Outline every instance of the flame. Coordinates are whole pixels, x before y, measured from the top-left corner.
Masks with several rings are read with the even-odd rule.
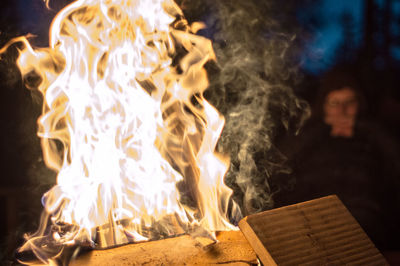
[[[44,263],[49,259],[42,253],[51,241],[53,246],[62,247],[79,243],[88,243],[102,247],[174,235],[201,228],[208,232],[237,229],[229,221],[228,216],[237,216],[238,208],[227,205],[232,192],[223,181],[230,159],[214,151],[224,125],[224,118],[202,96],[208,85],[207,74],[204,68],[206,62],[215,59],[210,40],[193,34],[204,25],[197,23],[189,26],[177,5],[170,0],[78,0],[65,7],[55,18],[51,27],[49,48],[32,48],[25,37],[14,39],[25,43],[17,62],[23,76],[34,76],[36,82],[26,85],[31,89],[39,90],[43,95],[43,113],[38,121],[44,159],[48,167],[58,172],[57,183],[42,199],[46,214],[50,216],[51,234],[47,233],[48,226],[44,220],[40,230],[27,241],[21,250],[31,249]],[[58,256],[62,248],[53,253]],[[229,215],[228,210],[237,212]]]

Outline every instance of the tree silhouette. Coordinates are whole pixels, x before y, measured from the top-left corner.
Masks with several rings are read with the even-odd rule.
[[[356,57],[357,49],[358,47],[354,44],[356,43],[355,36],[355,25],[354,18],[352,14],[348,12],[343,12],[340,17],[340,23],[342,30],[342,36],[343,36],[341,44],[338,47],[335,52],[337,63],[344,63],[353,62]]]

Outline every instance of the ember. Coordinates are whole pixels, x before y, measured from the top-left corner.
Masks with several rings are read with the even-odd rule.
[[[52,22],[49,48],[32,48],[26,37],[15,38],[11,43],[23,42],[24,46],[18,59],[18,65],[23,76],[33,76],[37,82],[26,85],[33,90],[39,90],[43,95],[43,113],[38,122],[44,158],[47,166],[58,172],[57,184],[43,196],[44,214],[38,232],[28,237],[20,252],[31,250],[45,263],[49,263],[63,252],[65,246],[88,245],[102,248],[127,243],[168,237],[188,233],[215,238],[214,232],[237,229],[228,221],[228,209],[234,212],[231,216],[240,217],[238,208],[230,204],[231,191],[223,182],[229,159],[214,151],[225,120],[202,96],[208,85],[206,72],[203,67],[206,62],[215,59],[210,40],[193,34],[203,26],[198,23],[188,25],[181,11],[172,0],[147,1],[143,0],[78,0],[63,9]]]

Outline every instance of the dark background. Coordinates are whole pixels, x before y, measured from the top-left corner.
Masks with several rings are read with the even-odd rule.
[[[312,107],[318,93],[319,79],[327,72],[336,67],[341,66],[351,69],[361,85],[367,100],[367,117],[380,122],[394,137],[400,136],[400,92],[399,87],[400,71],[400,0],[293,0],[279,1],[270,0],[258,5],[257,0],[248,0],[248,6],[239,0],[237,5],[232,5],[233,11],[248,8],[247,11],[257,13],[254,17],[262,21],[254,31],[257,37],[272,41],[284,37],[289,43],[290,56],[285,57],[285,64],[291,68],[296,68],[295,77],[291,77],[287,82],[298,97],[305,99]],[[22,241],[23,233],[36,230],[41,209],[40,196],[55,183],[55,174],[45,168],[42,161],[39,141],[36,135],[36,120],[41,111],[40,100],[25,89],[17,67],[13,64],[17,55],[17,45],[13,45],[2,57],[0,64],[0,110],[1,125],[0,196],[1,200],[0,209],[2,216],[1,223],[0,260],[11,261],[13,251]],[[51,1],[52,10],[47,10],[41,0],[8,0],[0,2],[0,48],[12,38],[30,33],[36,35],[31,42],[36,46],[46,46],[48,42],[48,31],[51,20],[59,9],[69,1]],[[218,18],[213,9],[213,2],[195,3],[191,1],[178,1],[189,21],[201,20],[206,22],[208,29],[199,32],[217,42],[223,39],[219,35]],[[243,21],[247,29],[251,31],[248,21]],[[247,43],[252,41],[246,38],[242,41]],[[276,130],[274,134],[278,136],[280,131]]]

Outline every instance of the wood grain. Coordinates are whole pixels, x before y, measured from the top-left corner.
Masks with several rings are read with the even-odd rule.
[[[80,256],[69,265],[74,266],[85,266],[89,265],[102,266],[149,265],[257,265],[257,259],[256,255],[240,231],[231,231],[227,232],[221,232],[217,235],[218,243],[207,246],[203,246],[188,235],[155,241],[132,244],[105,250],[93,250]]]
[[[351,214],[335,195],[318,199],[267,211],[245,217],[238,225],[264,265],[388,265],[386,261]]]

